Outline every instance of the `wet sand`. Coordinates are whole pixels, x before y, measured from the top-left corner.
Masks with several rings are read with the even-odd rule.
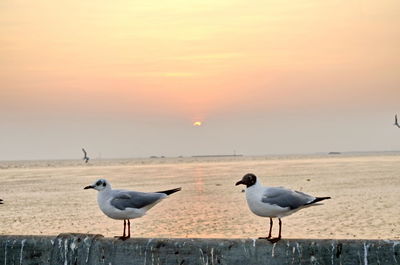
[[[400,155],[375,155],[373,156],[338,156],[270,158],[266,157],[219,159],[156,159],[112,161],[93,161],[87,165],[77,161],[21,162],[16,163],[6,162],[0,163],[0,196],[4,201],[4,205],[0,205],[0,234],[42,235],[56,235],[60,233],[88,233],[101,234],[108,237],[122,234],[122,221],[109,219],[98,208],[96,198],[97,192],[93,190],[83,190],[84,186],[91,184],[100,177],[108,179],[114,187],[142,191],[154,191],[182,187],[182,191],[174,194],[151,209],[146,216],[133,220],[133,237],[201,237],[224,238],[253,238],[266,235],[269,223],[268,219],[256,216],[250,212],[245,201],[244,186],[233,186],[245,173],[252,172],[259,176],[264,185],[275,186],[283,186],[305,192],[317,196],[332,196],[324,205],[307,208],[283,219],[282,235],[286,238],[400,239]]]

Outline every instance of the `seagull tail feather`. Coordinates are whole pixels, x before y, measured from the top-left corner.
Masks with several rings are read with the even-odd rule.
[[[168,195],[172,194],[181,190],[181,187],[173,189],[169,190],[155,192],[158,193],[163,193],[167,195]]]
[[[316,197],[314,200],[306,204],[306,205],[310,205],[316,203],[327,199],[331,199],[331,197]]]

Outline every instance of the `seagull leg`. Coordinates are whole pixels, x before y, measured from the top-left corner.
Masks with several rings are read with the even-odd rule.
[[[270,226],[269,233],[267,238],[271,238],[273,236],[271,235],[272,231],[273,221],[271,217],[270,219]]]
[[[117,236],[114,238],[118,238],[122,240],[123,240],[127,239],[126,234],[125,230],[126,232],[126,221],[124,218],[124,223],[123,236]]]
[[[272,243],[275,243],[279,241],[281,238],[281,232],[282,222],[280,218],[278,218],[279,222],[279,233],[278,237],[274,238],[267,239]]]
[[[126,236],[126,221],[124,218],[124,225],[123,238],[127,237]]]
[[[130,220],[129,219],[127,220],[128,224],[128,234],[127,238],[130,238],[131,235],[130,230]]]
[[[270,224],[269,233],[267,237],[259,237],[259,239],[270,239],[272,235],[270,234],[272,233],[273,221],[271,217],[270,218]]]

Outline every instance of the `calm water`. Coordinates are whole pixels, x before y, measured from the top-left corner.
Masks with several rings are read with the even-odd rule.
[[[83,187],[94,182],[99,177],[107,178],[115,188],[122,188],[144,191],[154,191],[178,187],[182,187],[182,191],[171,196],[149,211],[145,217],[133,221],[134,225],[133,234],[140,237],[251,237],[265,236],[267,230],[267,220],[253,215],[248,209],[242,188],[233,185],[246,173],[252,172],[259,176],[264,185],[277,186],[284,186],[318,196],[331,196],[332,200],[327,201],[324,205],[303,210],[289,217],[283,219],[283,236],[289,238],[303,237],[314,238],[383,238],[400,239],[400,205],[400,153],[373,153],[365,154],[246,157],[211,158],[179,158],[92,160],[88,165],[78,160],[52,161],[24,161],[0,162],[0,196],[6,203],[0,207],[0,234],[56,234],[69,232],[90,233],[98,233],[107,236],[119,235],[122,231],[122,222],[110,219],[103,215],[98,208],[96,200],[96,192],[92,190],[83,190]]]

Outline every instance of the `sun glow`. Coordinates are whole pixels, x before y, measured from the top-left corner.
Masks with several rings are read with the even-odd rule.
[[[324,107],[335,103],[353,107],[352,101],[347,100],[349,94],[362,94],[367,107],[376,100],[373,95],[382,95],[382,102],[394,104],[398,94],[398,49],[400,38],[395,24],[399,24],[400,18],[397,14],[400,5],[394,0],[345,2],[336,0],[318,1],[256,1],[250,6],[247,1],[175,0],[134,1],[122,0],[115,4],[108,1],[78,1],[25,0],[21,1],[2,1],[0,9],[0,78],[2,85],[0,91],[0,111],[22,111],[19,106],[48,115],[61,112],[70,115],[79,115],[87,110],[99,117],[113,112],[128,119],[146,114],[179,117],[187,125],[199,126],[205,118],[255,110],[264,112],[303,108]],[[385,83],[384,91],[374,92],[377,84]],[[205,126],[211,126],[209,119]]]
[[[193,123],[193,126],[197,127],[202,126],[202,122],[201,121],[197,121]]]

